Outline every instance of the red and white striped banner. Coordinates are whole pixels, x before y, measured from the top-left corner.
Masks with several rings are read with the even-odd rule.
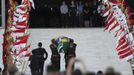
[[[29,49],[31,44],[27,44],[30,42],[28,42],[29,36],[28,30],[29,26],[28,24],[29,16],[29,12],[31,7],[34,7],[34,4],[32,0],[22,0],[21,5],[16,6],[16,7],[14,11],[13,18],[13,24],[11,28],[11,34],[13,38],[13,47],[12,49],[13,53],[14,63],[15,63],[17,67],[24,66],[23,63],[25,61],[27,61],[27,59],[22,59],[25,57],[29,57],[31,53],[30,52],[28,49],[28,47]]]
[[[130,12],[130,8],[128,8],[124,11],[128,14],[126,15],[122,12],[121,8],[118,7],[118,5],[121,5],[121,2],[118,2],[113,0],[113,1],[111,0],[111,2],[108,2],[108,1],[102,4],[106,4],[104,5],[106,6],[104,12],[102,12],[102,16],[105,17],[106,17],[106,18],[105,22],[106,26],[104,29],[104,31],[108,30],[106,31],[111,32],[111,30],[114,34],[116,38],[117,37],[118,38],[117,42],[118,40],[117,48],[116,46],[117,54],[118,54],[120,59],[125,59],[126,61],[132,59],[133,57],[133,51],[134,41],[133,43],[134,39],[133,36],[131,32],[129,32],[129,27],[127,26],[134,24],[134,18],[133,20],[131,15],[130,17],[131,10]],[[128,20],[127,18],[129,18],[129,22]],[[131,20],[130,18],[131,16]]]

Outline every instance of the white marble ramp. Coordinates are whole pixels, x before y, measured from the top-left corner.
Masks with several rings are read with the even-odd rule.
[[[74,39],[74,43],[75,41],[77,44],[77,48],[76,53],[78,58],[80,58],[84,61],[86,66],[89,71],[92,71],[97,72],[99,70],[105,71],[105,69],[109,66],[116,68],[114,69],[120,72],[124,75],[132,75],[131,68],[128,62],[126,62],[119,60],[116,50],[115,49],[116,43],[115,39],[116,40],[112,35],[106,32],[103,32],[103,28],[80,28],[82,29],[75,28],[69,29],[30,29],[30,37],[29,42],[33,43],[32,44],[31,48],[30,46],[30,50],[31,50],[37,47],[37,43],[40,42],[44,43],[43,44],[43,46],[47,51],[49,55],[49,56],[45,64],[45,66],[50,63],[50,56],[51,54],[49,46],[51,42],[51,39],[55,37],[63,35]],[[61,70],[62,72],[65,68],[64,67],[64,57],[63,59],[64,54],[61,54],[62,58],[61,59]],[[2,41],[2,30],[0,30],[0,44]],[[27,66],[26,73],[28,75],[30,75],[30,71],[28,67]],[[0,56],[2,50],[0,45],[0,47]],[[0,63],[2,62],[1,60]],[[2,66],[1,64],[0,67]],[[79,66],[78,64],[77,66]]]

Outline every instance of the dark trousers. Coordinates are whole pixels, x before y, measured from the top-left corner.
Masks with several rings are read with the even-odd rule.
[[[60,71],[60,55],[51,55],[51,62],[52,64],[55,68],[56,69]]]
[[[77,22],[79,27],[84,27],[83,14],[80,14],[77,16],[78,18]]]
[[[76,22],[76,16],[75,15],[71,15],[70,18],[70,27],[77,27]]]
[[[34,75],[43,75],[44,65],[44,61],[41,61],[38,65],[37,69],[36,67],[35,69],[33,64],[33,67],[29,67],[31,68],[31,74]]]
[[[31,69],[31,75],[38,75],[38,74],[37,70]]]
[[[43,75],[44,66],[44,62],[43,60],[40,64],[40,66],[38,70],[39,74],[39,75]]]
[[[68,27],[68,14],[61,14],[61,27]]]

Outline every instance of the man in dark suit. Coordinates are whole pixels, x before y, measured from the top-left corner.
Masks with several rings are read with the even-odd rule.
[[[76,57],[76,52],[75,54],[76,48],[77,45],[74,43],[73,39],[70,39],[69,47],[67,49],[65,53],[65,57],[64,55],[65,61],[65,67],[67,68],[69,61],[72,57]],[[74,66],[73,67],[74,69]]]
[[[47,59],[48,55],[48,54],[44,48],[42,48],[42,44],[40,41],[38,44],[38,48],[37,48],[33,50],[32,51],[32,56],[30,60],[31,62],[29,66],[30,66],[32,75],[37,75],[35,74],[42,75],[43,75],[44,61]],[[45,53],[45,58],[44,56]]]
[[[51,43],[50,48],[52,53],[51,58],[51,63],[53,67],[54,65],[54,68],[58,71],[60,71],[60,54],[58,52],[55,40],[52,40],[52,45]]]

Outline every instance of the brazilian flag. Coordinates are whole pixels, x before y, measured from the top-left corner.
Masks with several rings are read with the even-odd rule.
[[[58,45],[57,43],[57,48],[59,53],[65,53],[67,48],[68,48],[70,40],[68,39],[70,38],[65,37],[61,37],[57,39],[58,41],[57,40]]]

